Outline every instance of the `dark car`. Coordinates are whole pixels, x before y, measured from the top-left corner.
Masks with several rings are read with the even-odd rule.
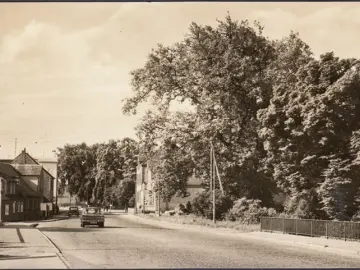
[[[70,208],[69,206],[68,216],[72,216],[73,215],[79,216],[80,215],[79,208],[76,206],[71,206]]]
[[[104,223],[105,219],[104,215],[102,212],[100,207],[88,207],[84,209],[80,218],[81,227],[85,227],[87,225],[96,225],[102,228],[104,227]]]

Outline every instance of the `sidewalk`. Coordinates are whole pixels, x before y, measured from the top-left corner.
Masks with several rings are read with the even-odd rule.
[[[273,244],[280,244],[288,246],[314,249],[318,251],[339,254],[346,256],[360,258],[360,242],[321,238],[317,237],[310,237],[276,233],[260,232],[240,232],[234,229],[216,228],[207,227],[199,225],[181,224],[164,221],[160,221],[147,218],[140,215],[130,215],[122,215],[121,217],[126,219],[135,220],[142,223],[152,225],[156,225],[164,228],[192,230],[211,233],[212,234],[229,235],[240,238],[250,240],[266,242]]]
[[[44,237],[40,231],[34,228],[3,228],[0,228],[0,268],[3,269],[47,269],[51,268],[60,269],[66,269],[68,268],[66,264],[58,253],[58,250]]]

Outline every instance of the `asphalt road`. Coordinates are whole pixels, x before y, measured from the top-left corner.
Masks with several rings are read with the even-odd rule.
[[[245,240],[235,235],[213,235],[200,230],[196,232],[178,228],[168,229],[144,224],[126,219],[121,215],[106,216],[105,228],[89,227],[81,228],[79,219],[75,217],[71,219],[45,223],[41,225],[40,230],[45,234],[56,244],[73,268],[198,268],[251,268],[284,267],[288,268],[319,267],[329,268],[346,267],[360,267],[360,260],[330,254],[298,247],[290,247],[282,245],[277,246],[257,240]]]

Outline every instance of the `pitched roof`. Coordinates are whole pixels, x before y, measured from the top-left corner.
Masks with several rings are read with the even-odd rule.
[[[41,196],[29,186],[24,180],[20,178],[20,184],[18,186],[20,192],[23,196],[28,197],[39,197]]]
[[[43,169],[41,165],[29,164],[23,165],[17,164],[13,164],[14,168],[18,171],[19,171],[21,175],[26,176],[40,176],[41,174],[42,169]]]
[[[21,177],[20,176],[20,175],[18,171],[10,164],[6,163],[0,163],[0,172],[1,172],[7,175],[8,176],[15,178]]]
[[[12,164],[39,164],[31,155],[26,152],[26,149],[24,149],[12,162]]]

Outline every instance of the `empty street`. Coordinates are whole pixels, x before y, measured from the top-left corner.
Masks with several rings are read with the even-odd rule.
[[[73,268],[175,268],[204,267],[221,268],[228,267],[232,268],[239,267],[319,267],[359,267],[360,259],[348,258],[298,247],[293,247],[282,245],[273,245],[260,241],[245,240],[234,234],[225,235],[209,234],[206,230],[200,231],[182,229],[175,225],[173,229],[167,229],[134,221],[122,215],[110,215],[106,217],[105,228],[91,227],[81,228],[79,219],[75,217],[66,220],[44,223],[40,226],[40,230],[53,241]]]

